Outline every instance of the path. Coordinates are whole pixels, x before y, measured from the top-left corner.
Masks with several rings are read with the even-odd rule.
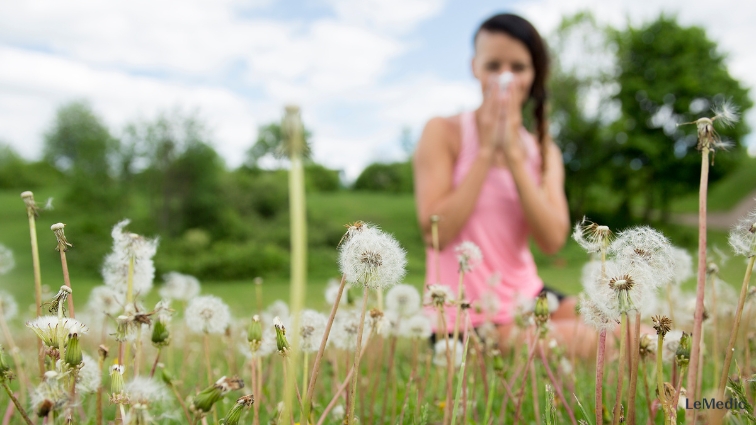
[[[713,229],[724,230],[728,230],[737,223],[738,220],[746,215],[750,211],[756,208],[756,190],[754,190],[729,211],[721,212],[708,212],[707,217],[707,227]],[[672,221],[686,225],[698,226],[698,214],[687,213],[685,214],[674,214]]]

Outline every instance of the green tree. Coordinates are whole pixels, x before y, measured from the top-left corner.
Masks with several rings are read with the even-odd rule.
[[[615,187],[623,196],[620,208],[628,209],[634,199],[643,198],[643,215],[647,220],[653,210],[660,209],[666,218],[673,197],[695,190],[698,186],[701,158],[695,149],[696,141],[695,129],[675,126],[679,123],[691,121],[703,116],[709,116],[712,104],[729,99],[744,113],[752,106],[747,89],[729,74],[725,62],[725,56],[700,27],[681,27],[674,18],[662,15],[657,19],[640,27],[630,27],[613,35],[617,48],[619,92],[613,97],[620,102],[622,115],[612,128],[623,143],[615,146],[610,163]],[[747,126],[742,120],[732,128],[722,131],[722,135],[735,141],[732,152],[716,154],[715,163],[710,172],[710,181],[720,178],[738,161],[743,151],[741,141],[748,132]]]
[[[70,181],[68,200],[73,204],[90,208],[94,205],[104,208],[111,208],[122,205],[122,198],[114,183],[112,164],[118,149],[119,141],[111,135],[108,129],[102,121],[92,110],[90,105],[84,101],[76,101],[62,106],[58,109],[54,123],[44,136],[44,159],[65,173]]]

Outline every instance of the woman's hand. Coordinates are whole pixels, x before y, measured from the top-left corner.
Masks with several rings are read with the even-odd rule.
[[[521,110],[523,102],[521,91],[516,89],[516,85],[514,81],[508,85],[505,91],[499,94],[500,102],[500,110],[498,126],[501,130],[498,141],[497,146],[502,149],[509,165],[526,162],[527,153],[520,137],[520,129],[522,126],[522,112]]]
[[[497,75],[495,74],[489,79],[483,101],[477,115],[477,126],[479,133],[479,149],[481,154],[488,158],[492,157],[493,152],[501,147],[501,143],[502,139],[500,133],[501,113],[502,107],[501,96]]]

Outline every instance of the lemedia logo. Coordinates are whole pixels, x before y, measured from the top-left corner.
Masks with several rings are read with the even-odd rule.
[[[743,401],[739,401],[731,398],[724,401],[713,398],[704,398],[704,399],[690,403],[690,400],[685,399],[685,409],[707,410],[711,410],[715,409],[719,410],[724,409],[730,410],[737,409],[747,409],[747,404]]]

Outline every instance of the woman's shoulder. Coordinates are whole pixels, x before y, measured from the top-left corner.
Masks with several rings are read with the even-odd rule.
[[[440,147],[446,148],[454,157],[458,153],[461,139],[461,114],[457,114],[450,116],[436,116],[428,120],[425,126],[420,142],[423,145],[437,149]]]

